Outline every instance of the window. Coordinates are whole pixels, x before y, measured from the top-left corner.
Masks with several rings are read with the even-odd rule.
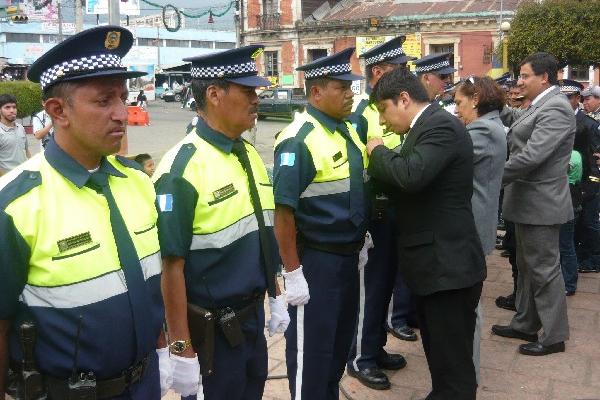
[[[259,96],[259,98],[264,99],[268,99],[273,98],[274,92],[271,90],[264,90]]]
[[[574,80],[583,81],[588,81],[590,78],[589,67],[587,66],[570,66],[570,78]]]
[[[453,43],[450,43],[446,44],[431,44],[430,47],[430,54],[449,53],[451,53],[449,60],[450,60],[450,65],[454,67],[454,45]]]
[[[278,7],[277,0],[264,0],[262,1],[263,9],[263,15],[269,15],[274,14],[278,12]]]
[[[264,51],[265,74],[267,76],[279,76],[278,67],[278,51]]]
[[[40,35],[38,34],[20,33],[6,33],[6,39],[7,43],[40,43]]]
[[[308,63],[327,56],[327,49],[308,49],[307,52],[307,63]]]
[[[191,47],[196,48],[212,48],[212,43],[214,42],[208,41],[191,40]]]
[[[185,40],[167,39],[165,41],[166,47],[182,47],[186,48],[189,47],[189,41]]]
[[[56,34],[42,34],[42,41],[43,43],[47,43],[54,44],[59,43],[59,36]]]
[[[491,64],[492,60],[492,45],[483,45],[483,64]]]
[[[231,42],[215,42],[215,49],[231,49],[235,48],[235,43]]]
[[[288,98],[288,91],[277,91],[277,99],[280,100],[287,100]]]
[[[138,38],[138,46],[149,46],[156,47],[159,40],[160,39],[148,38]]]

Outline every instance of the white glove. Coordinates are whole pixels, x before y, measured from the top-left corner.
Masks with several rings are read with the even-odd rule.
[[[290,322],[290,318],[287,309],[283,294],[274,298],[269,297],[270,320],[267,323],[270,338],[277,333],[284,333],[288,326]]]
[[[200,385],[200,368],[197,356],[193,358],[182,357],[172,354],[171,355],[171,359],[173,367],[173,378],[172,389],[183,397],[189,396],[198,393]]]
[[[287,303],[293,306],[304,305],[310,300],[308,285],[304,276],[302,264],[298,268],[291,272],[283,272],[282,274],[285,280],[286,296]]]
[[[158,355],[159,363],[160,381],[161,393],[161,397],[164,396],[171,387],[173,383],[173,365],[171,360],[169,356],[169,347],[164,348],[156,349]]]
[[[369,249],[374,247],[374,245],[370,234],[367,230],[365,237],[365,241],[363,246],[359,254],[358,269],[359,271],[363,270],[368,261],[368,251]]]

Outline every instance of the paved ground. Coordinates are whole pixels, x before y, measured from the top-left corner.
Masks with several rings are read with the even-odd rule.
[[[506,324],[511,320],[511,312],[496,308],[493,301],[497,296],[509,294],[512,286],[512,279],[507,259],[499,257],[496,251],[488,260],[488,278],[484,285],[482,297],[484,316],[481,353],[482,379],[478,394],[478,399],[491,400],[600,400],[600,274],[581,274],[577,294],[568,299],[571,338],[564,353],[541,357],[526,357],[518,354],[517,347],[520,341],[490,335],[490,325],[498,323]],[[406,356],[408,363],[406,368],[389,374],[393,384],[390,391],[375,391],[366,388],[350,377],[343,377],[342,386],[352,399],[360,400],[381,399],[408,400],[424,398],[430,389],[429,373],[420,342],[403,342],[389,336],[386,349],[391,352],[398,352]],[[133,126],[129,128],[129,154],[149,152],[157,161],[167,149],[183,137],[185,127],[194,115],[191,111],[180,109],[178,104],[158,101],[149,104],[151,126],[145,127]],[[274,135],[289,122],[281,120],[259,122],[256,146],[267,165],[272,163],[272,145]],[[280,335],[269,340],[269,375],[274,376],[285,375],[284,338]],[[268,380],[263,398],[271,400],[285,400],[290,398],[287,386],[287,379]],[[175,400],[177,396],[169,393],[164,399]],[[32,148],[37,150],[37,144]]]

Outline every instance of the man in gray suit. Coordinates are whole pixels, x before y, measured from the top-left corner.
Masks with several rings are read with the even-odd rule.
[[[517,313],[508,326],[494,325],[491,331],[497,335],[525,340],[532,343],[520,345],[519,350],[521,354],[538,356],[564,351],[569,332],[564,283],[559,264],[559,226],[572,219],[573,213],[567,176],[567,171],[575,135],[575,116],[565,96],[560,93],[557,83],[558,61],[549,53],[534,53],[521,62],[519,83],[526,98],[533,102],[526,110],[505,109],[501,115],[506,126],[510,126],[508,137],[511,155],[505,165],[503,180],[505,186],[503,210],[506,219],[515,222],[516,231],[518,276],[516,300]],[[542,327],[543,331],[539,338],[537,334]]]

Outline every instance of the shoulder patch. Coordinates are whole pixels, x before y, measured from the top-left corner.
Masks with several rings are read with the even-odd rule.
[[[182,145],[174,159],[170,169],[170,173],[177,176],[183,176],[186,167],[192,157],[196,151],[196,146],[191,143],[186,143]]]
[[[12,201],[24,195],[37,186],[41,185],[42,181],[41,175],[39,171],[28,171],[24,170],[13,180],[6,185],[0,192],[0,209],[4,210]]]
[[[131,168],[136,169],[143,172],[143,169],[141,165],[140,165],[136,162],[120,155],[115,155],[116,160],[123,166]]]

